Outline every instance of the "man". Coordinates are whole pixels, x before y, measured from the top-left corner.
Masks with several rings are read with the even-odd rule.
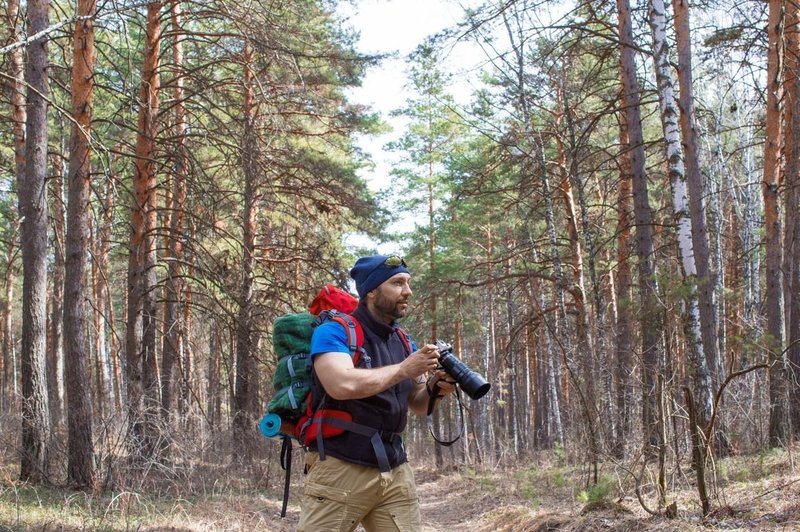
[[[407,314],[412,291],[409,284],[410,274],[403,259],[396,256],[377,255],[359,258],[349,274],[355,281],[360,303],[352,315],[363,329],[364,349],[357,368],[353,362],[346,332],[339,323],[327,322],[317,327],[312,338],[311,351],[316,388],[314,402],[318,405],[324,400],[324,408],[347,412],[362,430],[346,430],[338,436],[322,438],[321,445],[312,444],[306,456],[307,477],[298,531],[352,531],[361,523],[367,531],[420,530],[421,522],[415,484],[400,434],[405,429],[408,409],[420,415],[427,415],[432,390],[441,390],[437,398],[455,391],[455,385],[438,366],[439,355],[434,345],[427,344],[418,349],[395,322]],[[427,374],[433,371],[432,377],[426,380]]]

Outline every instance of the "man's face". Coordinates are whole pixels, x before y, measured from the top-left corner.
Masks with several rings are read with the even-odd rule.
[[[408,302],[412,292],[409,285],[410,275],[407,273],[398,273],[385,281],[374,290],[368,294],[368,302],[371,303],[371,308],[376,317],[388,323],[403,317],[407,314],[409,306]]]

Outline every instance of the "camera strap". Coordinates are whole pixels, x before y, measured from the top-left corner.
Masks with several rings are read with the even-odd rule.
[[[444,396],[439,395],[440,388],[437,381],[433,385],[432,390],[430,390],[429,397],[426,423],[430,433],[436,443],[445,447],[449,447],[458,441],[462,436],[464,428],[464,409],[459,390],[457,387],[455,393],[459,408],[459,431],[454,439],[447,441],[440,439],[434,432],[432,414],[437,399]]]

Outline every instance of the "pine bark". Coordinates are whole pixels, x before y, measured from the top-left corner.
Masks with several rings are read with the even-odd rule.
[[[791,424],[794,435],[800,434],[800,380],[800,306],[800,214],[798,210],[800,206],[800,173],[800,97],[798,72],[800,68],[800,35],[797,30],[800,19],[797,4],[789,2],[785,4],[786,22],[786,55],[784,75],[785,107],[784,122],[785,126],[784,143],[785,182],[784,193],[786,209],[784,235],[784,280],[785,316],[787,325],[787,377]]]
[[[236,373],[234,389],[233,419],[234,441],[240,456],[246,460],[250,458],[248,441],[252,433],[254,400],[256,388],[256,378],[254,354],[254,329],[253,310],[256,226],[259,202],[256,167],[258,159],[256,133],[257,111],[255,106],[254,81],[251,65],[253,58],[253,52],[248,42],[244,51],[244,132],[242,150],[242,168],[244,179],[244,202],[242,216],[243,245],[242,254],[242,277],[239,291],[236,352]]]
[[[173,409],[173,399],[175,387],[173,380],[174,367],[184,351],[183,342],[184,327],[182,321],[181,303],[183,288],[181,263],[183,259],[183,215],[186,198],[186,178],[188,170],[188,155],[186,145],[186,112],[184,99],[183,58],[183,50],[181,28],[181,9],[179,1],[172,1],[171,6],[171,18],[173,31],[172,56],[175,78],[173,82],[175,151],[173,186],[170,205],[169,260],[166,283],[165,333],[161,369],[162,413],[167,420]],[[186,366],[181,362],[180,367]]]
[[[781,146],[783,133],[781,122],[783,94],[782,63],[784,55],[783,42],[784,35],[783,2],[779,0],[770,0],[768,26],[767,100],[764,157],[764,172],[762,190],[764,200],[765,242],[766,253],[765,276],[766,283],[764,309],[766,319],[767,353],[770,363],[769,378],[770,413],[769,438],[771,445],[782,445],[788,435],[786,380],[783,350],[784,341],[782,259],[782,250],[779,194],[782,183]]]
[[[688,186],[693,252],[698,281],[698,298],[703,351],[711,376],[711,385],[718,384],[723,371],[718,350],[716,311],[714,305],[714,290],[715,282],[710,267],[709,241],[703,199],[705,194],[700,167],[693,92],[692,55],[688,0],[672,0],[673,5],[678,69],[680,119],[686,170],[686,181]],[[703,403],[709,399],[704,396]]]
[[[156,274],[155,270],[156,178],[155,149],[159,103],[160,77],[158,69],[161,35],[160,20],[161,2],[148,3],[138,118],[131,218],[131,232],[129,244],[127,325],[126,332],[127,385],[130,426],[129,440],[132,447],[143,459],[151,458],[156,451],[158,434],[157,416],[160,405],[157,375],[155,346],[156,326],[155,296]]]
[[[658,445],[657,401],[655,395],[656,377],[662,365],[663,355],[662,337],[663,333],[663,315],[658,303],[658,291],[653,244],[652,215],[649,204],[643,134],[641,124],[639,88],[634,57],[630,7],[628,0],[617,0],[620,47],[620,67],[622,94],[622,102],[629,138],[628,155],[631,159],[633,204],[636,229],[636,244],[639,261],[639,295],[641,302],[640,318],[642,345],[642,390],[643,394],[642,417],[645,443],[654,447]]]
[[[45,180],[47,172],[47,119],[49,87],[48,73],[47,36],[30,41],[27,47],[26,79],[29,86],[26,102],[27,114],[25,141],[25,169],[18,182],[19,211],[20,215],[23,273],[21,367],[22,407],[20,480],[37,483],[47,480],[48,451],[51,435],[51,420],[49,412],[46,373],[47,230],[48,218],[47,197]],[[30,36],[43,31],[49,26],[48,12],[50,0],[30,0],[27,5],[27,28]]]
[[[84,488],[93,488],[96,482],[92,430],[92,403],[85,332],[87,328],[87,315],[85,302],[88,296],[87,275],[89,220],[89,199],[91,188],[91,137],[95,60],[94,27],[95,0],[78,0],[77,13],[81,19],[76,22],[74,39],[71,94],[73,123],[70,137],[69,194],[67,213],[67,232],[65,252],[64,335],[68,432],[68,456],[67,475],[69,483]]]

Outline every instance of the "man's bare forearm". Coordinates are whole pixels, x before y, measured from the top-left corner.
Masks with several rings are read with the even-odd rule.
[[[367,369],[354,367],[350,364],[341,363],[337,360],[335,364],[327,364],[321,365],[315,361],[317,374],[326,391],[333,399],[342,400],[362,399],[376,395],[409,378],[402,364],[397,364]],[[350,356],[343,353],[325,353],[325,358],[339,355]]]

